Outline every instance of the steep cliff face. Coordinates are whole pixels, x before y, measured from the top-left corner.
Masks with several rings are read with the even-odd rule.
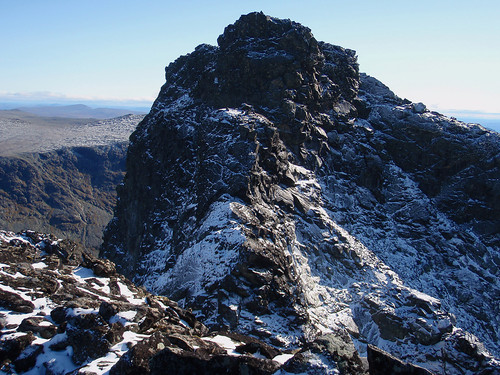
[[[499,290],[499,135],[476,125],[467,125],[426,110],[425,105],[402,100],[376,79],[359,73],[354,51],[316,41],[309,29],[295,23],[252,12],[226,28],[216,47],[204,45],[166,67],[166,82],[150,112],[131,137],[127,161],[127,175],[119,190],[115,216],[107,228],[101,254],[116,262],[120,270],[154,292],[164,294],[193,309],[206,324],[252,334],[284,348],[333,333],[347,342],[352,338],[361,356],[367,356],[367,343],[437,372],[481,371],[498,364],[471,333],[475,334],[493,354],[499,354]],[[330,368],[336,367],[310,349],[307,361]]]
[[[89,119],[78,119],[35,116],[16,110],[14,111],[0,111],[0,132],[3,136],[0,140],[0,228],[13,231],[34,230],[74,240],[97,252],[102,242],[103,230],[113,215],[113,210],[116,203],[116,187],[122,180],[125,173],[125,162],[129,136],[144,116],[140,115],[129,115],[100,121]]]
[[[34,153],[0,158],[0,227],[8,230],[19,231],[28,229],[52,233],[61,237],[69,238],[97,251],[101,244],[103,230],[113,215],[113,209],[116,202],[116,185],[122,181],[124,174],[127,142],[103,146],[66,148],[44,153]]]

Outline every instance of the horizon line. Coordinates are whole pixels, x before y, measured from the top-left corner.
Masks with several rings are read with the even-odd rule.
[[[24,93],[0,93],[0,104],[2,107],[9,106],[29,105],[44,106],[59,106],[76,104],[91,105],[104,105],[133,106],[150,107],[157,98],[151,98],[141,97],[137,98],[89,97],[72,97],[67,95],[37,92],[25,95]],[[476,117],[493,120],[500,119],[500,112],[494,112],[485,110],[475,109],[442,108],[438,106],[426,106],[429,110],[441,113],[449,116]]]

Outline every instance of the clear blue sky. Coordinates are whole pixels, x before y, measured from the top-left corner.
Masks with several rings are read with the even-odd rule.
[[[335,1],[306,0],[300,1],[169,1],[144,0],[138,1],[118,0],[0,0],[0,101],[44,97],[54,102],[68,98],[122,101],[138,100],[152,102],[164,81],[164,67],[179,56],[191,52],[200,43],[214,44],[226,25],[234,22],[241,14],[261,10],[272,16],[291,19],[309,27],[317,39],[357,50],[361,70],[379,79],[401,97],[424,102],[428,107],[446,112],[452,110],[500,113],[500,0],[452,1],[387,1],[381,0]]]

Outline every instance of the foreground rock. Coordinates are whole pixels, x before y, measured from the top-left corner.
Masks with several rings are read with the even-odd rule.
[[[431,374],[426,369],[399,360],[373,345],[368,347],[368,358],[362,358],[347,334],[342,331],[327,334],[289,350],[268,344],[254,337],[229,331],[211,331],[189,311],[165,297],[152,295],[117,273],[114,264],[107,260],[97,259],[73,242],[34,232],[15,233],[0,231],[0,291],[17,297],[9,300],[2,298],[0,313],[0,373],[59,374],[209,374],[357,374],[402,373]],[[491,360],[470,337],[458,336],[461,351],[448,351],[454,361],[461,362],[468,359],[470,368],[475,368],[475,373],[494,374],[496,370]]]
[[[10,232],[0,232],[0,324],[0,357],[1,373],[9,373],[84,374],[133,374],[164,373],[162,368],[173,368],[177,374],[216,373],[225,367],[233,369],[231,373],[272,374],[292,356],[250,337],[221,332],[211,332],[188,311],[181,308],[174,302],[164,297],[154,296],[133,284],[115,271],[115,267],[110,261],[97,259],[72,242],[33,232],[24,232],[16,235]],[[197,372],[201,368],[209,372]]]
[[[370,375],[402,374],[413,375],[432,375],[431,372],[421,367],[406,363],[398,359],[393,357],[377,348],[369,345],[368,348],[368,360],[370,367]],[[445,367],[443,370],[446,371]]]
[[[403,360],[439,373],[478,373],[499,365],[489,352],[500,356],[499,264],[500,224],[500,136],[477,125],[468,125],[427,110],[425,105],[401,99],[374,78],[359,73],[355,51],[317,41],[307,27],[252,12],[227,27],[218,40],[218,47],[203,45],[166,67],[166,82],[151,110],[131,137],[125,181],[119,188],[115,216],[107,228],[102,254],[117,263],[119,270],[154,292],[168,296],[193,309],[212,329],[229,329],[253,335],[277,347],[303,350],[292,366],[298,372],[340,369],[339,354],[317,355],[318,347],[349,349],[351,337],[360,356],[367,357],[369,343]],[[339,331],[344,343],[319,344],[304,349],[303,345]]]

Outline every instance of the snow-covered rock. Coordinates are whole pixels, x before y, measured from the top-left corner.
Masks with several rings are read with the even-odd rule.
[[[117,263],[119,270],[153,292],[163,294],[188,307],[208,326],[229,329],[256,336],[278,347],[297,349],[331,334],[353,340],[358,354],[366,358],[369,344],[436,373],[474,373],[498,370],[499,312],[500,144],[499,135],[476,125],[468,125],[427,110],[423,104],[400,99],[378,80],[360,73],[354,51],[317,41],[308,29],[296,23],[252,12],[230,25],[218,39],[219,47],[204,45],[166,67],[166,82],[151,110],[130,138],[126,178],[119,188],[116,214],[106,230],[102,254]],[[324,365],[335,374],[341,361],[310,350],[303,355],[312,374]]]
[[[152,295],[117,273],[113,262],[95,258],[74,242],[32,232],[14,233],[0,230],[0,374],[123,374],[174,373],[178,374],[209,373],[221,373],[221,368],[233,367],[245,373],[272,374],[293,354],[274,348],[253,338],[229,332],[211,332],[188,311],[166,297]]]

